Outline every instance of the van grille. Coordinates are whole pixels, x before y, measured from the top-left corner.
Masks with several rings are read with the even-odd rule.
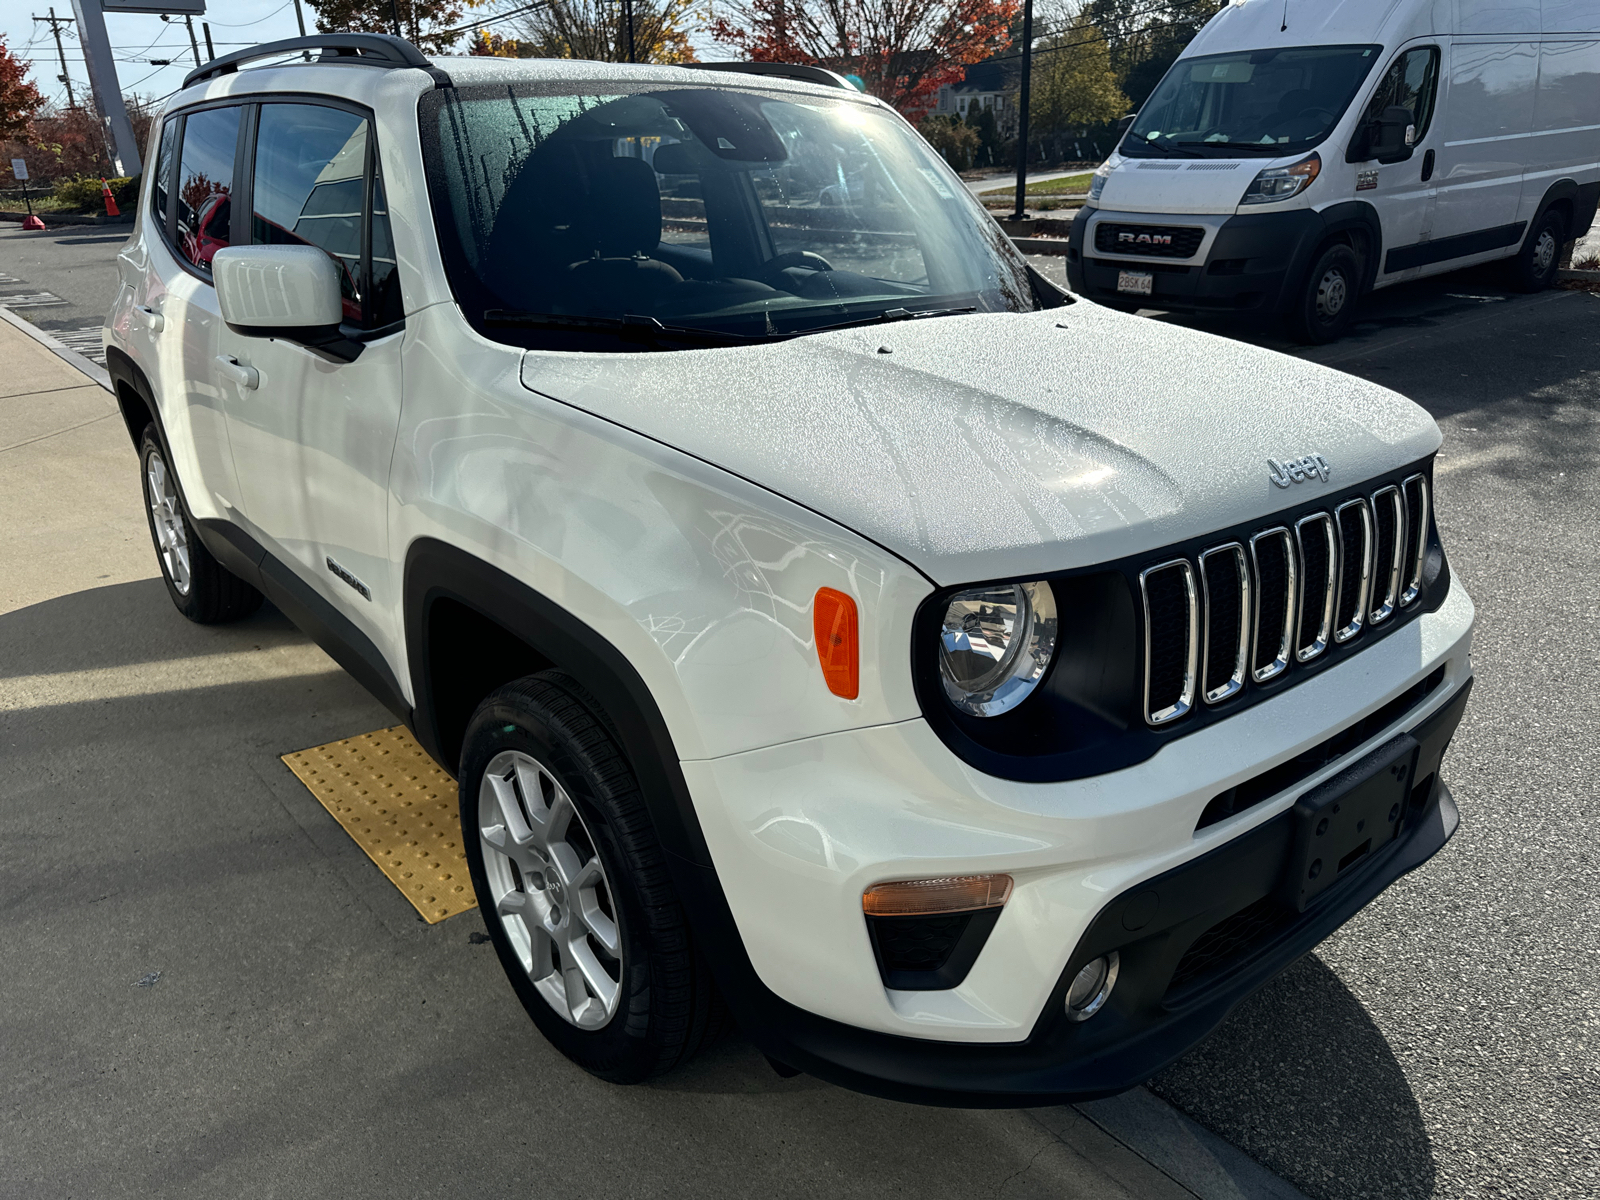
[[[1103,253],[1184,259],[1193,257],[1200,247],[1205,232],[1203,228],[1121,224],[1102,221],[1095,228],[1095,248]]]
[[[1196,695],[1207,705],[1224,705],[1252,685],[1270,684],[1297,664],[1313,662],[1332,645],[1351,642],[1417,601],[1421,591],[1431,505],[1427,478],[1419,474],[1294,521],[1261,529],[1245,539],[1207,547],[1194,558],[1171,558],[1141,572],[1139,582],[1145,618],[1144,693],[1146,723],[1158,727],[1180,719],[1194,707]]]

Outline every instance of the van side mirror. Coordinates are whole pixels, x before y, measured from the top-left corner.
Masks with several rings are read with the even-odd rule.
[[[320,248],[303,245],[230,246],[217,251],[212,260],[213,279],[223,320],[237,333],[251,337],[274,337],[300,344],[334,361],[350,362],[360,355],[363,346],[342,333],[341,268]]]
[[[1414,115],[1410,109],[1398,106],[1388,106],[1368,127],[1368,157],[1377,159],[1382,162],[1397,162],[1406,160],[1411,156],[1415,130]]]
[[[1130,113],[1119,119],[1116,125],[1116,141],[1119,144],[1136,119],[1138,113]]]

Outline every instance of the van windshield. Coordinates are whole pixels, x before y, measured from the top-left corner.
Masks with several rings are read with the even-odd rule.
[[[1185,156],[1236,157],[1242,154],[1277,156],[1306,151],[1326,139],[1378,59],[1381,46],[1354,45],[1255,50],[1178,59],[1146,102],[1119,148],[1124,155],[1135,157]]]
[[[872,104],[771,90],[630,85],[613,80],[597,86],[534,84],[435,91],[424,98],[421,116],[434,212],[453,289],[467,316],[486,336],[532,347],[607,350],[787,338],[843,324],[970,312],[1025,311],[1037,306],[1024,262],[950,169],[898,118]]]

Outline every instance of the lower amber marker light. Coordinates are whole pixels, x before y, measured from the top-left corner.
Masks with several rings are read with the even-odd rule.
[[[964,912],[1004,906],[1011,893],[1014,880],[1007,874],[987,874],[936,878],[885,883],[868,888],[863,895],[863,912],[869,916],[904,916]]]
[[[859,696],[859,652],[858,619],[856,604],[850,596],[831,588],[823,587],[816,592],[813,608],[815,645],[825,682],[832,693],[842,698],[853,700]]]

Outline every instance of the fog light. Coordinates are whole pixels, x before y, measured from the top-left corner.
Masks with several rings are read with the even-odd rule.
[[[1096,1014],[1106,1002],[1116,981],[1119,964],[1119,954],[1113,950],[1109,955],[1098,957],[1087,964],[1077,973],[1068,988],[1065,1001],[1067,1017],[1075,1021],[1084,1021]]]

